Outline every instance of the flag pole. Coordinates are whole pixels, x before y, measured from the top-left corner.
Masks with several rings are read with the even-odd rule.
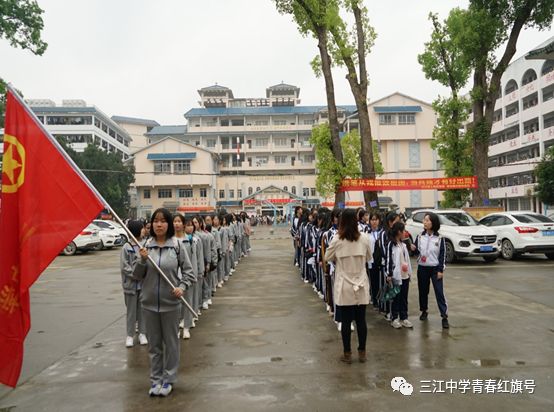
[[[141,247],[139,242],[122,221],[115,211],[98,191],[69,155],[65,151],[61,145],[44,126],[39,120],[35,113],[30,109],[12,85],[8,82],[7,88],[21,105],[36,124],[45,134],[54,146],[71,166],[89,188],[112,214],[116,220],[123,228],[126,232],[128,236],[137,246]],[[157,271],[170,286],[174,290],[176,287],[167,276],[150,255],[148,255],[148,259]],[[185,299],[182,295],[180,299],[194,316],[197,317],[196,313],[189,303]]]

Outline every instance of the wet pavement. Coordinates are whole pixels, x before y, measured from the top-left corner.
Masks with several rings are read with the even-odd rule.
[[[409,313],[415,329],[394,330],[378,313],[368,310],[368,363],[343,364],[338,360],[342,350],[340,335],[324,309],[324,305],[310,287],[301,282],[297,269],[292,264],[292,247],[285,229],[276,229],[274,234],[262,226],[253,237],[253,253],[241,262],[230,282],[217,292],[213,306],[203,314],[189,341],[182,341],[179,380],[169,398],[151,398],[147,396],[149,367],[146,347],[124,348],[124,308],[118,268],[118,250],[58,258],[32,288],[32,328],[27,339],[23,373],[17,390],[0,389],[0,411],[227,411],[363,411],[421,410],[554,411],[553,373],[554,364],[554,263],[540,256],[486,264],[481,260],[466,260],[447,268],[445,284],[452,328],[444,332],[431,295],[429,321],[418,321],[417,286],[415,281],[411,284]],[[403,376],[413,387],[413,394],[407,397],[390,389],[391,378]],[[516,389],[527,380],[520,393],[498,393]],[[458,389],[444,389],[457,383]],[[434,389],[444,393],[424,393]]]

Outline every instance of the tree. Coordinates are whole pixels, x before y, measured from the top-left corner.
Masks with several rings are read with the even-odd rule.
[[[329,31],[332,35],[332,41],[330,47],[334,62],[347,68],[346,78],[350,86],[357,108],[361,137],[361,164],[362,172],[361,177],[368,178],[375,178],[375,172],[371,126],[370,122],[367,97],[369,81],[366,63],[366,57],[374,43],[376,36],[375,30],[369,23],[367,8],[363,5],[361,0],[342,0],[340,4],[354,16],[354,27],[350,30],[345,22],[341,17],[338,8],[333,8],[330,17]],[[364,200],[368,209],[372,203],[378,204],[378,192],[364,192]]]
[[[554,205],[554,146],[551,146],[541,161],[537,166],[535,170],[535,174],[537,178],[536,192],[540,201],[548,205]]]
[[[455,9],[450,12],[448,19],[443,23],[439,22],[437,15],[430,13],[428,18],[432,21],[433,29],[430,41],[425,44],[425,51],[417,57],[427,78],[438,81],[442,84],[450,88],[451,95],[447,98],[437,98],[433,103],[433,107],[438,116],[438,125],[434,128],[432,147],[437,150],[439,156],[443,162],[446,177],[454,177],[472,174],[472,153],[470,136],[460,131],[468,117],[470,102],[459,96],[460,89],[467,83],[471,71],[470,66],[460,48],[455,44],[451,35],[451,27],[457,24],[462,15],[460,9]],[[447,207],[461,207],[469,198],[469,189],[445,190],[443,205]]]
[[[334,160],[343,168],[344,164],[339,135],[339,126],[332,73],[332,61],[329,51],[329,27],[333,21],[333,16],[338,15],[339,4],[337,0],[274,0],[278,13],[291,15],[296,23],[299,31],[304,37],[311,36],[318,40],[319,56],[311,63],[317,76],[322,72],[325,82],[330,134],[330,146]],[[344,202],[344,193],[337,190],[340,185],[339,181],[335,188],[335,203]]]
[[[326,197],[334,194],[344,178],[359,178],[363,176],[361,158],[362,154],[361,143],[361,137],[356,129],[344,135],[341,140],[341,146],[345,161],[344,164],[340,164],[334,157],[330,147],[331,140],[329,124],[321,124],[313,128],[310,143],[314,146],[316,154],[316,167],[318,171],[316,182],[316,188],[319,193]],[[375,143],[373,152],[375,157],[373,158],[377,175],[383,173],[383,168],[378,155],[377,145]]]
[[[449,28],[453,43],[460,49],[473,71],[473,83],[471,91],[473,120],[468,130],[471,134],[473,147],[474,172],[477,176],[478,188],[473,190],[473,205],[482,205],[488,197],[488,145],[492,128],[494,109],[497,98],[501,95],[500,84],[501,78],[515,53],[517,41],[522,29],[529,27],[544,29],[551,25],[554,8],[554,0],[471,0],[467,10],[459,10],[460,18]],[[495,51],[505,44],[499,60],[495,59]]]
[[[43,11],[34,0],[0,0],[0,39],[4,38],[8,40],[12,46],[30,50],[34,55],[42,55],[47,48],[47,44],[41,38],[41,32],[44,26],[42,15]],[[4,127],[4,123],[6,82],[0,77],[0,128]]]
[[[123,163],[120,157],[115,153],[108,153],[102,150],[93,144],[89,144],[85,150],[80,153],[75,151],[63,140],[58,140],[66,152],[83,172],[98,191],[116,212],[120,216],[127,216],[129,209],[129,190],[130,184],[134,182],[134,167]]]

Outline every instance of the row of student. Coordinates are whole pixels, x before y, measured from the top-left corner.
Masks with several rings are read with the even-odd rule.
[[[371,303],[376,311],[382,312],[394,328],[412,328],[413,324],[408,319],[408,297],[410,281],[413,275],[409,250],[417,256],[418,267],[417,272],[420,312],[420,320],[427,321],[429,287],[432,282],[444,329],[449,329],[447,305],[443,289],[443,279],[445,267],[445,240],[439,235],[440,223],[437,215],[430,213],[424,217],[424,231],[416,237],[414,244],[405,243],[405,226],[396,213],[389,213],[382,225],[379,213],[368,213],[364,210],[329,210],[325,208],[317,210],[308,210],[297,207],[291,228],[295,250],[294,262],[299,268],[304,283],[312,283],[312,287],[325,302],[327,310],[333,317],[342,335],[344,353],[341,360],[351,363],[350,334],[354,329],[353,320],[357,325],[359,344],[359,360],[365,362],[365,345],[367,330],[365,318],[366,306]],[[391,301],[378,298],[387,290],[394,289],[397,293]]]
[[[172,390],[172,386],[176,380],[179,361],[179,337],[190,339],[190,329],[195,327],[202,310],[208,309],[216,292],[232,275],[241,257],[248,255],[250,230],[245,214],[238,215],[228,214],[222,215],[185,217],[179,214],[174,216],[166,209],[160,208],[152,216],[148,233],[143,222],[136,220],[129,221],[127,227],[139,242],[139,246],[128,242],[123,246],[121,254],[121,274],[127,312],[126,328],[127,332],[126,347],[133,347],[137,324],[140,344],[148,344],[151,370],[150,374],[151,386],[149,392],[151,396],[167,396]],[[161,276],[149,260],[148,255],[159,266],[175,287],[171,287]],[[182,297],[191,306],[196,316],[182,303]]]

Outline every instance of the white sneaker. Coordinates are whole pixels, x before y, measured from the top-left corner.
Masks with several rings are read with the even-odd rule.
[[[181,320],[179,323],[179,328],[182,329],[184,328],[184,320]]]
[[[171,393],[172,389],[172,385],[168,383],[164,383],[159,392],[159,395],[162,396],[166,397],[167,396]]]
[[[239,262],[237,261],[233,262],[236,264],[234,265],[238,265]]]
[[[320,299],[323,299],[324,297],[323,293],[319,292],[318,291],[318,295]]]
[[[195,323],[197,319],[193,319],[192,323],[191,328],[195,328],[196,327],[196,323]]]
[[[225,282],[229,281],[229,276],[225,276],[224,279]]]
[[[202,304],[202,309],[206,310],[209,309],[209,306],[207,301]]]
[[[139,334],[139,341],[140,345],[147,345],[148,343],[148,342],[147,338],[145,334]]]
[[[186,328],[184,328],[183,331],[183,339],[190,339],[191,335],[190,334],[190,330]]]
[[[148,393],[151,396],[159,396],[162,388],[162,385],[160,384],[152,384],[150,389]]]
[[[234,273],[235,271],[234,267],[233,269],[232,267],[230,270],[230,273]]]
[[[212,305],[213,304],[212,299],[208,299],[207,303],[209,304],[207,305]]]
[[[342,326],[341,322],[335,322],[337,323],[337,327],[338,331],[341,331],[341,324]]]
[[[385,320],[389,321],[391,320],[391,316],[390,311],[388,314],[387,312],[384,316]]]
[[[326,311],[329,312],[331,311],[331,309],[330,305],[326,304]]]
[[[217,285],[218,288],[221,288],[223,286],[223,282],[219,282]]]
[[[304,283],[308,283],[310,282],[306,279],[304,279]]]
[[[351,331],[355,331],[354,323],[351,323]]]
[[[391,326],[396,329],[398,329],[402,328],[402,325],[398,318],[397,318],[392,321]]]
[[[413,328],[413,324],[407,319],[403,320],[402,319],[401,324],[402,326],[408,328]]]
[[[202,315],[202,313],[200,309],[197,311],[197,315],[200,316]]]
[[[125,344],[127,348],[133,347],[134,345],[134,341],[133,337],[129,336],[127,336],[126,339]]]
[[[294,264],[296,265],[294,266],[299,267],[299,264],[297,263]]]

